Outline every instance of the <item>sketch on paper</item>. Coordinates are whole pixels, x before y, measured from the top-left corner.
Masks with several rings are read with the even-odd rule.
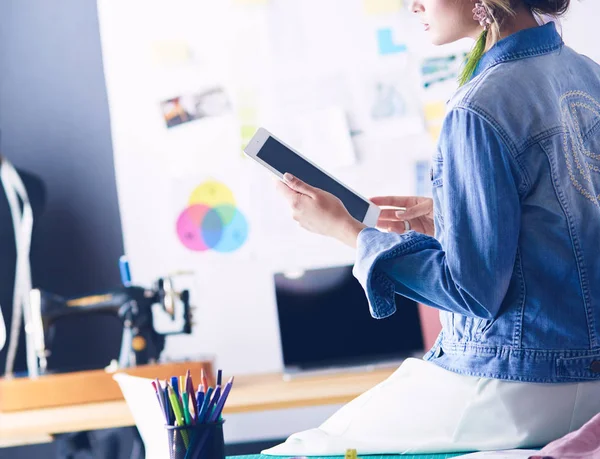
[[[456,81],[461,70],[463,64],[466,57],[466,53],[462,53],[458,54],[453,54],[445,56],[431,57],[424,59],[421,65],[421,69],[422,83],[424,88],[427,89],[445,82],[450,82],[452,83]]]

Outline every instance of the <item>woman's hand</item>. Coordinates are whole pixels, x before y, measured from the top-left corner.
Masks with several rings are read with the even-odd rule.
[[[336,238],[352,247],[356,247],[356,240],[358,235],[366,226],[352,217],[348,212],[341,201],[335,196],[327,192],[309,185],[290,174],[285,173],[283,182],[277,182],[277,190],[284,196],[291,206],[293,218],[304,228],[315,233]]]
[[[377,223],[378,228],[392,232],[401,233],[411,229],[434,237],[433,202],[432,198],[421,197],[383,196],[370,198],[372,202],[379,206],[395,207],[395,209],[382,209],[380,216]]]

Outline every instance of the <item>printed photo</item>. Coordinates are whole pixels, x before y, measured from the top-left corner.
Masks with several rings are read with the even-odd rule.
[[[192,121],[208,117],[221,116],[231,112],[231,103],[225,91],[221,88],[213,88],[198,93],[188,94],[184,95],[161,102],[161,108],[167,127],[169,128]]]

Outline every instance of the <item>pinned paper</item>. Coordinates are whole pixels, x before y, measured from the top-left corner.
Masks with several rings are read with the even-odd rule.
[[[164,66],[182,64],[188,63],[191,59],[192,54],[189,46],[186,42],[180,41],[160,41],[152,44],[151,50],[153,62],[158,66]]]
[[[407,46],[402,43],[397,43],[394,41],[393,32],[391,29],[387,28],[378,30],[377,34],[378,40],[379,54],[384,55],[395,54],[405,52],[407,51]]]
[[[398,12],[402,9],[403,5],[403,0],[363,0],[364,4],[364,8],[365,14],[370,15],[386,14],[390,14]]]
[[[179,215],[176,225],[176,229],[179,240],[187,249],[198,252],[213,251],[221,253],[227,253],[236,251],[246,242],[248,235],[248,222],[237,206],[232,192],[225,184],[213,180],[209,180],[201,184],[193,190],[188,201],[188,205]]]
[[[223,88],[217,87],[212,87],[199,92],[186,94],[161,102],[161,108],[164,120],[168,128],[174,127],[184,123],[209,117],[221,116],[227,114],[231,108],[229,99]]]
[[[349,166],[356,162],[356,156],[350,133],[347,116],[343,109],[339,107],[332,106],[321,109],[300,113],[293,117],[282,119],[281,124],[274,127],[273,133],[310,160],[326,169]]]

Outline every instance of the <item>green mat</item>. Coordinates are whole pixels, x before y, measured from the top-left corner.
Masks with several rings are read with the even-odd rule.
[[[369,456],[358,456],[367,459],[447,459],[454,458],[458,456],[466,454],[467,453],[461,453],[457,454],[440,454],[418,455],[397,455],[375,456],[377,455]],[[253,455],[249,456],[235,456],[235,459],[285,459],[273,456],[259,455]],[[343,456],[325,456],[321,457],[311,456],[310,459],[326,459],[343,458]]]

